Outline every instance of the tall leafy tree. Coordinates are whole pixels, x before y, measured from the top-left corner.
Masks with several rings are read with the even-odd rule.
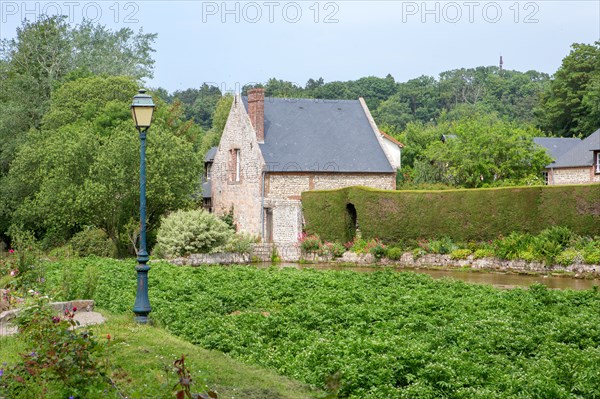
[[[566,56],[551,82],[547,91],[543,93],[540,106],[537,110],[537,115],[540,127],[547,133],[560,136],[587,136],[600,127],[600,112],[598,104],[600,97],[600,40],[592,44],[573,44],[570,54]]]
[[[85,226],[92,225],[103,229],[117,244],[127,225],[136,217],[139,204],[139,192],[135,182],[139,180],[139,141],[129,113],[129,103],[138,86],[134,79],[122,77],[89,77],[65,83],[53,94],[53,101],[41,129],[31,131],[18,151],[1,190],[2,197],[6,200],[3,215],[4,220],[33,230],[50,245],[63,241]],[[148,135],[148,220],[150,228],[156,225],[160,217],[167,212],[187,205],[198,188],[201,166],[191,138],[195,136],[190,130],[198,129],[183,120],[178,109],[160,102]]]
[[[492,114],[479,113],[472,116],[463,118],[457,121],[441,123],[436,129],[441,133],[446,133],[454,135],[444,142],[437,140],[430,143],[425,150],[422,158],[443,171],[444,182],[469,188],[503,184],[521,184],[527,181],[540,183],[539,177],[542,170],[551,160],[546,151],[533,143],[533,137],[541,135],[539,131],[533,127],[503,120]]]
[[[35,22],[25,21],[17,30],[15,39],[2,40],[2,57],[0,65],[0,134],[0,140],[3,144],[0,148],[0,174],[6,173],[10,163],[25,133],[32,128],[39,128],[44,114],[48,108],[52,91],[65,81],[92,74],[123,75],[138,79],[152,76],[153,60],[151,56],[153,41],[157,35],[151,34],[135,33],[127,28],[113,32],[100,25],[94,25],[87,21],[76,27],[69,26],[64,16],[41,17]]]

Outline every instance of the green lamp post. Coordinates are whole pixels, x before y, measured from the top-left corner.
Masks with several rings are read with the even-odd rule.
[[[141,324],[145,324],[149,322],[148,315],[151,311],[148,293],[148,272],[150,268],[147,264],[149,257],[147,250],[146,235],[146,144],[146,134],[151,124],[153,112],[155,107],[151,96],[147,94],[145,90],[139,90],[138,94],[134,96],[131,108],[133,119],[139,134],[141,144],[140,147],[140,241],[137,256],[138,265],[136,266],[137,276],[137,288],[135,302],[133,309],[135,316],[135,321]]]

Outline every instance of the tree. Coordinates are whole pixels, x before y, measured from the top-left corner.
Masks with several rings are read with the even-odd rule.
[[[430,143],[423,153],[423,158],[444,171],[444,181],[468,188],[511,183],[520,185],[527,179],[540,183],[538,176],[551,159],[544,149],[536,146],[533,142],[533,137],[541,135],[539,131],[532,127],[502,120],[496,114],[478,114],[451,122],[445,122],[434,128],[440,136],[442,132],[455,135],[444,143],[440,140]]]
[[[571,52],[563,60],[548,88],[543,94],[540,105],[536,111],[539,127],[549,134],[561,136],[587,136],[600,127],[600,112],[598,108],[598,100],[600,96],[600,40],[592,44],[573,44]]]
[[[3,144],[0,148],[0,174],[5,174],[26,132],[30,129],[38,129],[44,114],[48,108],[52,91],[66,81],[94,74],[123,75],[138,79],[152,76],[153,60],[151,56],[152,49],[151,45],[156,36],[152,34],[134,34],[132,30],[126,28],[113,32],[100,25],[93,25],[87,21],[74,28],[68,25],[64,16],[41,17],[37,22],[24,21],[22,26],[18,28],[16,38],[9,40],[2,40],[3,56],[0,65],[0,140]]]
[[[4,217],[8,211],[10,222],[34,231],[49,245],[63,242],[86,225],[102,228],[115,243],[123,246],[120,239],[131,220],[137,218],[139,203],[139,188],[135,182],[139,181],[139,141],[131,120],[129,104],[138,84],[130,78],[116,77],[91,77],[65,83],[56,92],[45,123],[41,130],[30,132],[19,150],[5,179],[1,194],[7,201]],[[150,229],[156,226],[160,217],[168,212],[188,205],[199,184],[201,162],[190,141],[192,126],[181,120],[181,116],[173,106],[167,106],[159,100],[154,122],[148,134],[148,224]],[[97,93],[86,100],[87,93]]]

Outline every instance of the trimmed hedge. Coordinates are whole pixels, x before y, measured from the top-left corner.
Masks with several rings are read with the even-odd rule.
[[[589,236],[600,235],[600,184],[586,185],[517,187],[482,189],[465,189],[434,191],[402,191],[380,190],[363,187],[352,187],[327,191],[309,191],[301,194],[307,233],[317,234],[325,240],[347,242],[353,238],[354,232],[350,214],[347,209],[348,204],[354,205],[360,230],[364,239],[379,238],[386,242],[397,242],[402,240],[448,236],[455,241],[490,240],[515,231],[535,234],[551,226],[566,226],[576,234]]]

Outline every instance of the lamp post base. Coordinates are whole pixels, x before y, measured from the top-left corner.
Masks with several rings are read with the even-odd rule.
[[[148,293],[148,272],[151,268],[144,262],[147,262],[147,256],[141,256],[138,260],[140,263],[136,266],[137,276],[137,287],[135,303],[133,309],[135,316],[134,320],[141,324],[147,324],[151,322],[147,315],[151,312],[151,309]]]

